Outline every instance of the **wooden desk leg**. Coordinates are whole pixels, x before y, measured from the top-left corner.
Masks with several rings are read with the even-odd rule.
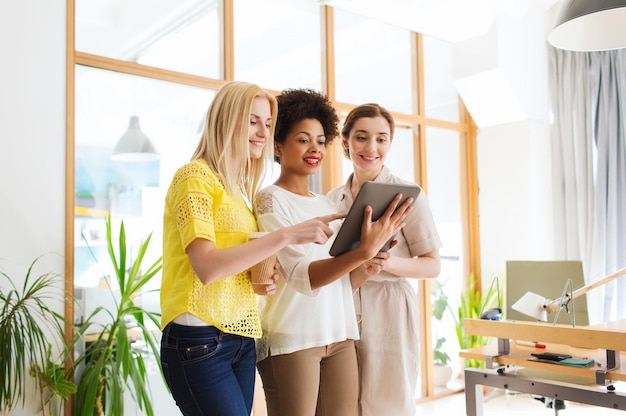
[[[467,416],[483,416],[483,386],[480,382],[484,379],[482,373],[477,372],[466,369],[464,373],[465,381],[466,413]]]

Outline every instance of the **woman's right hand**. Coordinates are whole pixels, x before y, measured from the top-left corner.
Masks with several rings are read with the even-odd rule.
[[[333,234],[333,230],[330,228],[329,223],[339,219],[345,218],[346,213],[335,213],[313,218],[309,220],[287,227],[283,230],[288,233],[291,239],[291,244],[304,244],[308,243],[325,244]]]
[[[413,207],[411,205],[414,199],[408,198],[404,203],[399,204],[402,199],[402,195],[398,194],[388,206],[383,215],[372,223],[372,210],[371,206],[366,206],[364,213],[364,218],[361,230],[361,238],[359,247],[365,250],[369,253],[368,258],[374,257],[383,245],[393,236],[398,233],[405,224],[404,220],[408,214],[412,211]]]

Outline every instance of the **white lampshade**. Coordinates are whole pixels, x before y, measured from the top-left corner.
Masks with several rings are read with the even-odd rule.
[[[547,310],[542,306],[546,303],[546,299],[542,296],[532,292],[527,292],[517,301],[511,306],[514,310],[541,321],[547,321]]]
[[[121,136],[114,148],[111,158],[114,160],[127,161],[145,161],[158,159],[159,155],[154,146],[146,134],[141,130],[138,117],[133,114],[130,119],[128,128],[125,133]]]
[[[568,0],[565,4],[557,21],[557,26],[548,34],[548,42],[557,48],[575,51],[597,51],[618,49],[626,47],[626,0]]]

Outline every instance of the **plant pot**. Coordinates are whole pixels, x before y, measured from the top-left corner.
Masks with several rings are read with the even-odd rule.
[[[452,375],[452,367],[448,365],[444,365],[434,364],[434,383],[435,387],[446,387],[446,386]]]

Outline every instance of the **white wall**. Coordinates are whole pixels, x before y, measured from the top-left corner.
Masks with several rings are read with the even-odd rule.
[[[66,4],[64,0],[0,1],[0,50],[2,57],[0,73],[0,270],[11,276],[24,276],[29,265],[38,256],[47,254],[37,271],[41,273],[50,272],[64,273],[64,249],[65,227],[64,213],[65,187],[65,17]],[[36,412],[29,408],[21,414],[32,415]],[[63,305],[54,308],[63,314]]]
[[[0,177],[0,187],[2,194],[0,213],[2,236],[0,243],[0,256],[18,263],[27,264],[40,254],[51,252],[64,255],[65,139],[65,0],[28,0],[23,2],[2,2],[0,12],[0,38],[3,64],[0,68],[0,166],[2,170]],[[57,259],[58,271],[63,271],[63,257]]]
[[[494,25],[487,35],[455,44],[455,82],[464,101],[479,127],[477,135],[480,233],[483,288],[488,289],[494,277],[504,275],[507,260],[555,260],[553,220],[551,153],[549,116],[547,34],[552,27],[561,5],[556,1],[514,2],[514,10],[504,11],[497,15]],[[499,113],[502,107],[519,110]]]
[[[553,237],[550,127],[547,122],[535,121],[522,121],[481,129],[477,135],[478,157],[479,209],[482,275],[484,288],[488,288],[493,276],[500,276],[505,270],[507,260],[545,260],[554,259],[554,244]]]

